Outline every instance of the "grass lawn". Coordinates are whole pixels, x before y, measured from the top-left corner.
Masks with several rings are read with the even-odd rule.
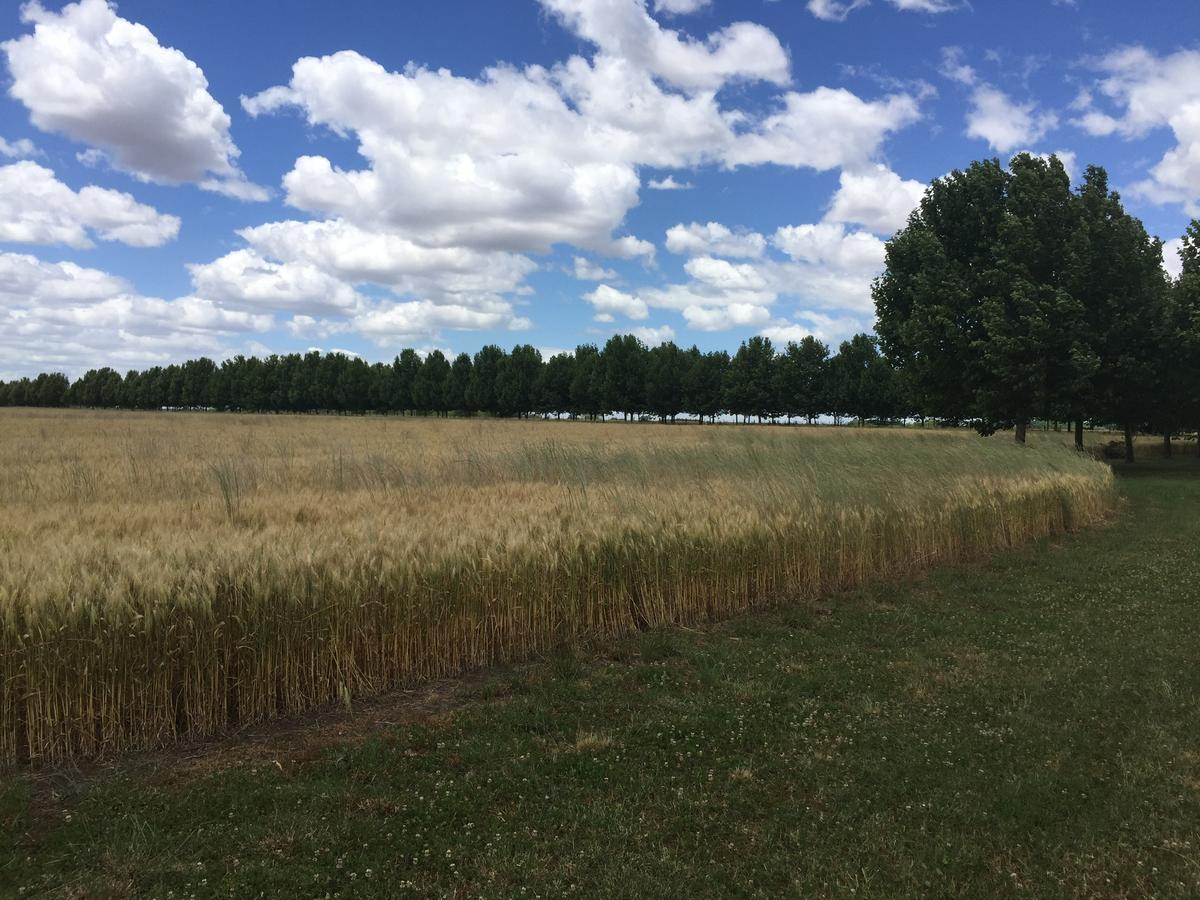
[[[1200,889],[1200,465],[1189,461],[1139,463],[1118,473],[1127,504],[1117,524],[1005,555],[988,563],[946,568],[916,583],[878,587],[695,630],[655,631],[586,655],[566,654],[248,738],[132,759],[107,768],[5,776],[0,786],[0,896],[498,896],[1196,896]]]

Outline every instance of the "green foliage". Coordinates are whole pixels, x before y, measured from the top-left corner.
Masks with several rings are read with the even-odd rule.
[[[993,158],[934,181],[907,225],[886,246],[887,269],[873,287],[881,344],[900,374],[904,405],[943,419],[974,420],[984,433],[1016,424],[1022,441],[1024,424],[1035,418],[1116,422],[1134,429],[1154,418],[1179,420],[1180,402],[1164,408],[1163,397],[1178,392],[1169,388],[1191,326],[1185,313],[1174,314],[1161,262],[1161,246],[1109,191],[1105,170],[1092,165],[1074,194],[1061,161],[1018,154],[1006,170]]]

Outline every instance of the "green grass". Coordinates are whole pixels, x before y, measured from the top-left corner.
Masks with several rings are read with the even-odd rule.
[[[403,703],[321,727],[320,739],[291,734],[269,736],[199,767],[183,750],[93,771],[8,776],[0,789],[0,896],[290,896],[298,897],[488,896],[1197,896],[1200,884],[1200,470],[1194,461],[1141,463],[1119,474],[1127,505],[1118,523],[970,566],[950,567],[912,584],[877,587],[700,629],[649,632],[589,655],[570,651],[464,683],[430,715],[387,726]],[[355,736],[330,740],[340,726]]]

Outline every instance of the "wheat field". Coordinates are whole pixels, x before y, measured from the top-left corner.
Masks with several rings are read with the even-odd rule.
[[[961,432],[832,428],[713,427],[362,417],[2,410],[0,425],[0,763],[60,761],[166,744],[555,648],[669,623],[687,624],[918,571],[940,562],[976,557],[1032,538],[1097,522],[1112,509],[1116,495],[1108,468],[1059,446],[1022,447]]]

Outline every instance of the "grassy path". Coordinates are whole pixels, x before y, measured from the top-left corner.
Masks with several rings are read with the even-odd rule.
[[[180,756],[143,759],[100,774],[7,777],[0,787],[0,896],[288,896],[292,897],[493,896],[1195,896],[1200,893],[1200,485],[1200,467],[1191,462],[1141,464],[1120,474],[1128,506],[1117,525],[1010,554],[990,563],[944,570],[918,583],[867,590],[819,604],[745,617],[706,630],[647,633],[587,660],[566,655],[464,685],[465,701],[415,724],[376,728],[370,736],[311,752],[251,753],[232,765],[180,773]]]

